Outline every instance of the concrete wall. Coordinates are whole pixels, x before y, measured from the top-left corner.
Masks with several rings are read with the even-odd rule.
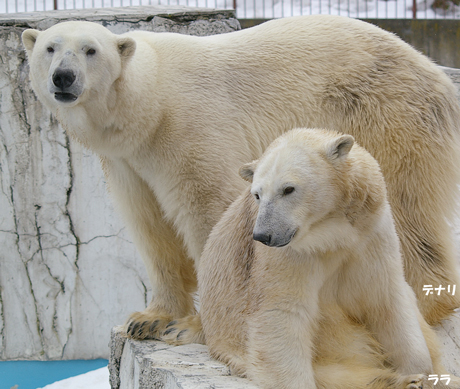
[[[458,43],[460,39],[460,20],[419,20],[407,19],[401,20],[367,19],[366,21],[376,25],[386,30],[394,33],[423,53],[431,58],[440,65],[455,68],[460,68],[460,46]]]
[[[60,21],[72,19],[84,19],[101,23],[116,33],[137,29],[156,31],[170,31],[198,35],[206,35],[237,30],[239,26],[231,11],[214,11],[181,7],[135,7],[131,8],[0,15],[0,359],[67,359],[108,357],[110,330],[114,325],[123,323],[131,312],[144,309],[150,298],[149,282],[143,264],[110,202],[98,158],[70,140],[49,112],[38,102],[29,85],[27,60],[20,40],[22,31],[27,28],[44,29]]]
[[[460,39],[460,20],[435,20],[391,19],[362,19],[384,29],[394,33],[423,53],[431,58],[439,65],[456,68],[460,68],[460,46],[458,42]],[[261,23],[267,20],[259,19],[246,19],[240,21],[242,28],[247,28]]]

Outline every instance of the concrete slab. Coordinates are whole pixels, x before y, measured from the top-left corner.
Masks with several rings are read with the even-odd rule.
[[[151,389],[155,388],[174,389],[203,389],[207,388],[238,389],[253,389],[258,388],[248,380],[230,375],[230,371],[228,367],[210,357],[206,346],[195,344],[180,346],[172,346],[162,342],[149,340],[145,341],[137,341],[125,338],[121,331],[121,327],[115,327],[112,331],[111,341],[112,351],[109,365],[111,389]]]

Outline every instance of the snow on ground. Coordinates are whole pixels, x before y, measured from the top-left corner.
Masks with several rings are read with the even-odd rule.
[[[107,366],[99,369],[91,371],[87,373],[63,380],[54,383],[38,389],[110,389],[109,378],[109,372]]]
[[[145,5],[181,5],[217,8],[232,8],[236,1],[237,18],[273,18],[307,14],[331,14],[362,18],[412,18],[412,0],[61,0],[57,0],[58,9],[94,8]],[[0,0],[0,13],[40,11],[53,9],[54,0]],[[424,19],[460,18],[460,6],[453,6],[447,11],[439,10],[435,12],[430,8],[434,0],[417,0],[417,18]]]

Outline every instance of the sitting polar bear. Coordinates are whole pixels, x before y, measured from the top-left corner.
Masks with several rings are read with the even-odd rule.
[[[211,232],[200,262],[198,277],[201,300],[201,318],[207,344],[213,356],[229,364],[234,372],[247,376],[264,388],[418,388],[427,383],[427,375],[446,373],[440,362],[434,334],[422,317],[417,307],[415,294],[405,280],[397,235],[386,193],[384,181],[377,162],[348,135],[341,135],[333,131],[296,129],[275,140],[259,160],[244,166],[239,173],[253,184],[229,208]],[[460,381],[455,378],[449,383],[458,389]]]
[[[401,241],[407,280],[418,297],[421,311],[430,323],[437,323],[460,305],[458,297],[447,293],[426,296],[422,285],[444,285],[458,284],[449,222],[454,212],[459,170],[459,108],[454,87],[446,75],[425,57],[393,35],[367,23],[342,17],[317,15],[274,20],[250,29],[210,37],[195,37],[169,33],[131,32],[118,36],[98,24],[86,22],[64,22],[41,32],[29,29],[22,34],[30,65],[30,77],[34,91],[72,137],[99,155],[115,204],[123,216],[146,266],[153,289],[153,298],[146,310],[132,315],[126,330],[137,339],[159,337],[169,321],[194,313],[195,269],[209,233],[227,207],[247,185],[236,173],[241,165],[257,158],[276,137],[295,127],[324,127],[343,131],[354,136],[381,164]]]

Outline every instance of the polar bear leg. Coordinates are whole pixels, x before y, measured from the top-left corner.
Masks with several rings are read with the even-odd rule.
[[[338,293],[340,306],[352,317],[361,318],[374,336],[379,341],[393,368],[400,374],[430,374],[433,370],[433,365],[429,348],[420,324],[420,314],[417,308],[415,294],[405,280],[403,274],[397,244],[395,244],[396,235],[393,229],[392,234],[375,232],[374,240],[368,240],[369,247],[360,253],[360,259],[355,258],[354,262],[347,267]]]
[[[318,389],[341,389],[345,388],[362,389],[422,389],[426,380],[426,376],[422,374],[408,375],[401,375],[386,369],[357,364],[341,363],[334,363],[336,364],[320,365],[315,365],[315,377]]]
[[[420,311],[430,325],[437,325],[460,306],[460,294],[448,293],[447,287],[460,284],[456,265],[457,261],[453,244],[452,230],[449,225],[455,214],[458,192],[457,184],[458,180],[457,146],[458,142],[453,138],[442,143],[428,138],[420,147],[420,156],[416,151],[411,151],[412,162],[405,164],[401,163],[408,150],[412,149],[411,145],[403,142],[414,142],[397,138],[402,150],[391,159],[380,163],[387,184],[388,196],[401,244],[401,250],[404,263],[406,279],[416,294]],[[423,285],[431,285],[435,288],[441,286],[446,289],[441,293],[426,295]],[[432,172],[443,172],[438,174]],[[387,149],[391,149],[388,144]]]
[[[441,320],[449,316],[455,308],[460,308],[459,295],[452,292],[455,285],[460,285],[456,267],[456,261],[451,239],[451,232],[446,222],[442,219],[437,224],[435,220],[420,220],[414,215],[406,215],[404,223],[401,227],[405,233],[400,234],[402,251],[406,269],[406,278],[416,294],[419,308],[425,318],[429,324],[435,326],[440,324]],[[430,285],[434,288],[446,288],[440,293],[426,294],[425,285]],[[414,225],[418,226],[415,232]],[[449,286],[451,293],[447,292]],[[423,262],[419,263],[422,257]]]
[[[122,215],[130,231],[135,244],[140,253],[146,267],[153,290],[153,298],[146,310],[134,313],[127,321],[126,330],[130,336],[137,339],[158,338],[161,333],[172,319],[189,315],[195,312],[193,299],[191,294],[196,290],[196,280],[193,260],[188,258],[181,242],[177,237],[173,229],[164,219],[157,201],[153,193],[144,181],[122,160],[116,160],[102,159],[102,165],[108,182],[108,186],[115,204]]]
[[[434,381],[432,380],[424,383],[424,388],[430,388],[441,389],[445,388],[460,389],[460,378],[454,375],[449,373],[443,365],[441,359],[441,351],[438,338],[435,332],[427,323],[419,312],[418,319],[429,350],[433,366],[433,372],[431,373],[439,377],[444,376],[449,376],[449,383],[445,380],[441,380],[434,385]]]
[[[161,340],[173,345],[181,345],[193,343],[205,344],[205,336],[202,327],[200,315],[192,315],[177,319],[169,323],[161,336]]]
[[[366,321],[371,331],[382,345],[395,370],[401,374],[428,374],[433,371],[433,366],[430,352],[419,320],[420,314],[417,309],[415,296],[409,285],[404,281],[401,274],[401,281],[386,285],[374,283],[367,289],[373,288],[381,296],[380,300],[367,306],[367,317]],[[383,274],[382,278],[388,277],[387,273]]]
[[[275,308],[256,312],[248,320],[247,369],[247,377],[255,381],[263,388],[290,389],[316,389],[313,366],[313,346],[316,323],[319,314],[317,304],[312,300],[310,306],[306,309],[294,306],[288,310]]]

